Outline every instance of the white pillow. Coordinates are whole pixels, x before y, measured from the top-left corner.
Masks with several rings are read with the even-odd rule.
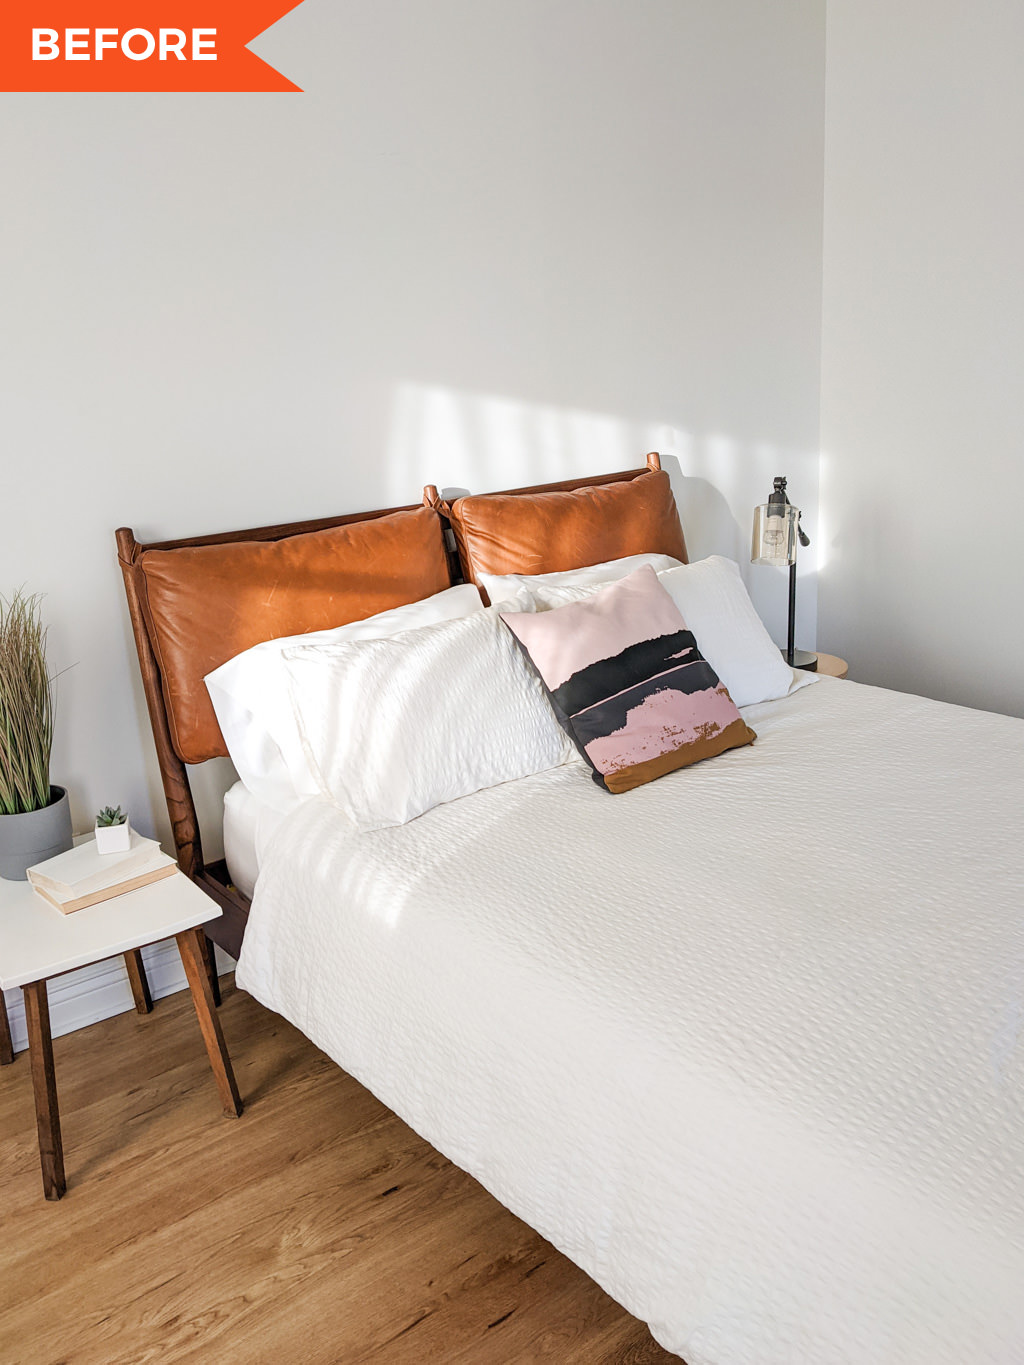
[[[816,680],[815,674],[792,670],[772,640],[754,608],[736,562],[718,555],[658,572],[658,579],[670,594],[696,640],[700,650],[728,690],[735,704],[740,707],[780,698]],[[592,587],[548,589],[542,609],[580,600],[597,589]]]
[[[712,556],[693,564],[680,566],[659,574],[659,580],[672,596],[705,657],[729,691],[736,706],[745,706],[786,696],[793,689],[815,679],[812,674],[795,672],[785,661],[754,607],[736,563],[726,557]]]
[[[503,596],[499,600],[491,599],[490,605],[497,610],[505,612],[521,612],[534,613],[537,609],[533,596],[525,587],[505,587]],[[495,582],[500,584],[503,580],[496,577]]]
[[[267,806],[285,813],[320,792],[309,766],[295,722],[288,690],[288,677],[282,658],[284,651],[298,645],[379,638],[484,611],[481,597],[475,585],[462,584],[421,600],[336,628],[264,642],[240,654],[206,676],[205,682],[229,753],[244,785]]]
[[[322,791],[362,832],[402,824],[442,803],[568,762],[574,749],[555,718],[542,686],[494,609],[380,640],[294,647],[285,652],[296,719]]]
[[[562,601],[549,600],[549,594],[554,590],[602,585],[621,579],[638,568],[650,564],[657,572],[681,565],[679,560],[667,555],[654,553],[642,553],[578,569],[538,575],[495,575],[480,573],[478,578],[492,605],[507,602],[515,602],[518,594],[524,590],[532,599],[537,609],[562,605]]]

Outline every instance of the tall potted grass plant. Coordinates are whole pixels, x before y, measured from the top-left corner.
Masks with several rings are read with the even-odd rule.
[[[53,733],[54,695],[46,659],[46,629],[42,622],[39,596],[17,591],[9,600],[0,596],[0,877],[24,881],[27,867],[72,847],[72,826],[66,789],[51,785],[49,772]]]

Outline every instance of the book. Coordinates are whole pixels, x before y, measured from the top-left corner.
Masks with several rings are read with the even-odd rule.
[[[98,854],[95,839],[88,839],[67,851],[27,869],[27,877],[34,890],[64,914],[69,914],[131,891],[173,874],[177,869],[177,863],[162,851],[157,842],[131,831],[131,849],[119,854]]]

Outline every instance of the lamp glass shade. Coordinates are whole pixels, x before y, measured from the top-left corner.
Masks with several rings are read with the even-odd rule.
[[[797,530],[800,513],[798,508],[788,503],[771,502],[754,508],[751,559],[754,563],[785,567],[797,562]]]

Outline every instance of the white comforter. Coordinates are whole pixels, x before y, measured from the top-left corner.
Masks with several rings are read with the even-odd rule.
[[[356,836],[327,804],[311,803],[290,817],[267,852],[238,969],[239,984],[291,1020],[423,1135],[572,1258],[691,1365],[1022,1365],[1024,1354],[1024,723],[826,678],[785,700],[747,709],[758,742],[614,798],[599,790],[578,764],[479,793],[395,829]]]

